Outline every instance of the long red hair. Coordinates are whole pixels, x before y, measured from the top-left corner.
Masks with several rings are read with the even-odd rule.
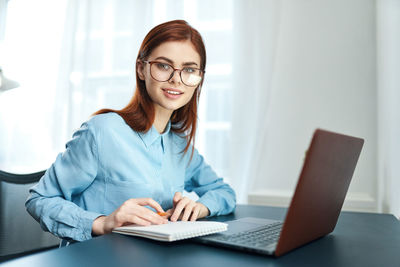
[[[138,68],[137,62],[147,60],[154,49],[163,43],[169,41],[181,41],[190,40],[195,49],[199,54],[201,59],[200,66],[201,70],[205,71],[206,61],[206,53],[204,43],[200,34],[197,30],[192,27],[184,20],[173,20],[159,25],[153,28],[146,36],[143,41],[139,50],[136,62],[136,89],[134,95],[127,106],[120,110],[106,109],[101,109],[93,114],[96,115],[111,112],[118,113],[133,130],[139,132],[146,132],[152,127],[155,117],[155,112],[153,103],[146,89],[145,82],[139,79],[137,68]],[[191,100],[184,106],[173,112],[171,116],[171,131],[184,135],[187,141],[186,145],[183,151],[185,154],[189,148],[191,143],[195,144],[195,137],[197,122],[197,108],[202,84],[204,79],[203,79],[196,89]]]

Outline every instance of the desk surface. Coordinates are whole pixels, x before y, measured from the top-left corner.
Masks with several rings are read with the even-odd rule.
[[[363,267],[372,266],[400,266],[400,222],[392,215],[382,214],[342,212],[337,225],[333,233],[327,236],[295,250],[279,258],[251,254],[228,249],[214,247],[195,243],[189,240],[170,243],[159,242],[135,237],[111,234],[95,238],[91,240],[66,247],[36,254],[0,264],[1,267],[22,266],[97,266],[175,266],[194,266],[218,266],[223,267],[246,266],[341,266]],[[212,218],[221,221],[253,216],[283,220],[287,209],[268,207],[239,205],[234,214]]]

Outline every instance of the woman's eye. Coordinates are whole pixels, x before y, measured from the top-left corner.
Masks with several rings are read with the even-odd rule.
[[[170,68],[171,67],[167,64],[161,63],[157,63],[157,67],[161,70],[169,70]]]
[[[194,73],[195,71],[195,69],[193,68],[187,67],[183,69],[184,72],[189,73]]]

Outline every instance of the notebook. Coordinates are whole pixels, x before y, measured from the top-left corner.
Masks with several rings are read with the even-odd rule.
[[[225,223],[209,221],[197,221],[193,222],[187,221],[186,222],[180,221],[175,222],[168,222],[167,224],[144,226],[131,225],[115,228],[112,232],[123,234],[143,237],[152,239],[160,241],[174,241],[196,237],[221,232],[227,230],[227,224]]]
[[[248,217],[228,222],[228,231],[194,239],[198,242],[262,254],[280,256],[292,250],[328,234],[334,230],[352,177],[364,142],[363,139],[318,129],[314,133],[305,159],[302,170],[284,222],[260,218],[254,218]],[[268,213],[262,217],[268,218]]]

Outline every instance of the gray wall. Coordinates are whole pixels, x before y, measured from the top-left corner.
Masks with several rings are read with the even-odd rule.
[[[313,132],[316,127],[365,138],[365,143],[349,192],[344,209],[376,211],[376,175],[377,171],[376,162],[377,143],[376,138],[377,117],[376,112],[377,103],[376,94],[376,56],[375,1],[370,0],[332,1],[309,0],[307,1],[283,1],[279,34],[278,47],[273,84],[273,92],[270,100],[268,137],[265,149],[265,163],[257,172],[265,174],[255,181],[249,196],[249,203],[287,205],[295,186],[302,164],[304,153],[308,146]]]

